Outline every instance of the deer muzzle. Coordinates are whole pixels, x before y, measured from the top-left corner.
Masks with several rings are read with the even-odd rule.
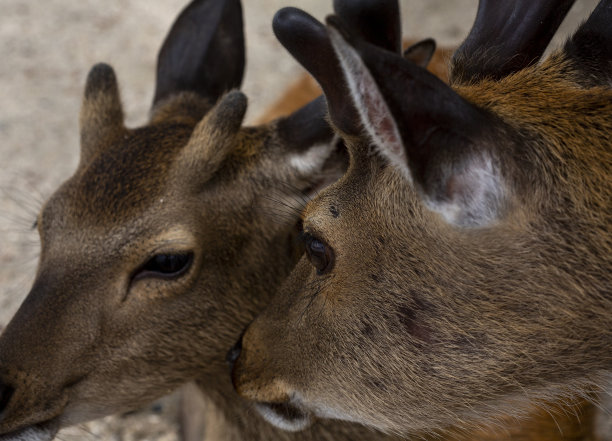
[[[265,420],[277,427],[289,431],[300,431],[311,425],[313,421],[313,415],[301,405],[296,392],[285,382],[276,377],[265,375],[271,371],[265,368],[266,362],[266,357],[261,358],[264,352],[256,348],[247,351],[243,350],[244,333],[232,348],[228,351],[226,359],[230,366],[233,385],[236,390],[242,397],[255,402],[255,408]],[[251,358],[250,352],[256,356]]]

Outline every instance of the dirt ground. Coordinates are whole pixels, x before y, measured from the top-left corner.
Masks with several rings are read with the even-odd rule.
[[[35,268],[38,250],[38,238],[31,228],[41,204],[63,180],[70,176],[78,161],[78,115],[85,75],[94,62],[105,61],[114,66],[119,80],[129,126],[144,124],[152,97],[156,52],[172,21],[187,0],[47,0],[43,3],[24,0],[2,0],[0,11],[0,179],[0,326],[6,324],[29,289]],[[299,67],[275,40],[269,25],[274,12],[283,6],[298,5],[321,20],[331,9],[331,0],[310,0],[291,3],[285,0],[244,0],[244,10],[247,44],[247,68],[243,89],[249,98],[248,120],[252,120],[282,93],[284,86],[300,73]],[[477,0],[401,0],[404,35],[415,37],[434,37],[440,45],[457,45],[466,34],[475,16]],[[60,439],[125,440],[176,440],[175,399],[169,398],[134,414],[108,418],[60,433]],[[596,0],[579,0],[562,28],[557,43],[581,21],[596,4]]]

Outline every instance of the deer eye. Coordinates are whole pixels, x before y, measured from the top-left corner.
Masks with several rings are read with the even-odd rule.
[[[133,280],[149,277],[154,277],[168,279],[173,279],[178,277],[187,272],[193,260],[193,253],[188,252],[186,253],[179,253],[157,254],[147,261],[136,273],[133,278]]]
[[[316,269],[319,276],[327,273],[332,270],[334,259],[334,254],[332,249],[322,241],[306,233],[305,234],[305,241],[307,254],[311,263]]]

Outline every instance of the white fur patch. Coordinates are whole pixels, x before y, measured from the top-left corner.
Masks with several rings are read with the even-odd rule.
[[[406,177],[411,178],[410,172],[407,163],[405,151],[396,123],[383,97],[378,88],[374,79],[359,55],[343,38],[334,28],[328,28],[332,44],[340,62],[354,104],[357,109],[363,124],[377,150],[393,164],[400,168]]]
[[[329,157],[334,147],[334,143],[326,143],[322,144],[318,144],[311,147],[305,152],[297,154],[292,154],[289,158],[289,164],[301,174],[308,175],[318,172],[323,166],[325,162]]]
[[[312,421],[310,415],[304,414],[303,418],[289,420],[266,405],[257,403],[255,407],[262,417],[269,423],[283,430],[294,432],[301,431],[310,425]]]
[[[446,164],[441,171],[442,182],[446,184],[449,192],[447,200],[434,199],[429,194],[425,202],[430,209],[439,213],[448,222],[457,226],[470,227],[484,226],[496,220],[499,216],[500,209],[506,194],[500,172],[488,154],[484,154],[477,157],[471,157],[463,164]]]

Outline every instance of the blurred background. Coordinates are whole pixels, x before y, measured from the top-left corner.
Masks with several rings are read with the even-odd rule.
[[[128,126],[145,124],[152,98],[157,50],[174,19],[188,1],[184,0],[48,0],[41,2],[22,0],[1,0],[0,31],[0,189],[0,328],[7,323],[28,291],[35,271],[38,249],[38,237],[31,227],[43,202],[74,170],[78,161],[78,116],[85,77],[92,64],[103,61],[114,66],[119,80]],[[247,61],[243,90],[249,98],[247,121],[252,121],[283,93],[284,88],[301,74],[301,69],[275,40],[270,23],[275,11],[284,6],[299,6],[321,20],[331,11],[331,0],[308,0],[290,2],[285,0],[243,0]],[[477,0],[401,0],[404,36],[416,38],[434,37],[440,46],[455,46],[466,36],[475,16]],[[123,440],[176,440],[176,398],[170,397],[136,413],[106,419],[60,432],[60,439]],[[578,0],[552,45],[558,45],[596,5],[597,0]]]

